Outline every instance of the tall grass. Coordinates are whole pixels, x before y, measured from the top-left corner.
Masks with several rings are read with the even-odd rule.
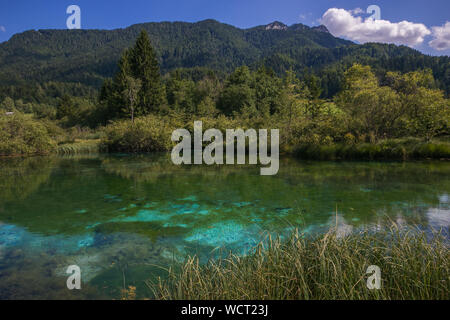
[[[56,148],[56,153],[60,155],[66,155],[89,154],[93,154],[101,152],[100,140],[77,140],[72,143],[68,143],[60,145]]]
[[[405,233],[393,227],[387,231],[379,233],[373,233],[366,231],[341,238],[333,232],[314,238],[306,238],[294,233],[288,242],[269,238],[266,245],[260,244],[253,253],[245,257],[231,255],[227,258],[211,261],[205,265],[201,265],[197,257],[191,257],[181,266],[168,269],[168,278],[155,281],[147,281],[147,285],[153,290],[156,299],[267,299],[280,300],[305,299],[449,299],[450,278],[449,249],[442,236],[436,233],[428,240],[423,232]],[[377,265],[381,268],[382,287],[378,290],[368,290],[366,270],[371,265]]]

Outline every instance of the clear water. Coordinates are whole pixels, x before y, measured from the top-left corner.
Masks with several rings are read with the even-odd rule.
[[[230,250],[243,255],[269,234],[287,235],[295,228],[307,234],[325,232],[336,224],[336,207],[339,232],[343,234],[365,227],[376,227],[394,221],[403,225],[417,225],[427,230],[442,228],[447,235],[450,222],[450,162],[373,163],[353,162],[304,162],[288,158],[281,159],[280,170],[277,176],[260,176],[258,166],[174,166],[167,155],[122,155],[61,158],[0,159],[0,299],[72,299],[120,298],[122,287],[137,286],[138,298],[151,297],[151,292],[143,281],[165,275],[161,267],[183,260],[187,255],[198,255],[203,261],[225,254]],[[83,281],[82,290],[69,291],[66,286],[66,268],[73,263],[81,267]]]

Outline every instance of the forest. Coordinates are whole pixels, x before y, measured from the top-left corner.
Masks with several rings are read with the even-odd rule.
[[[229,72],[204,66],[169,68],[165,59],[163,65],[147,31],[143,28],[134,43],[122,52],[110,77],[105,76],[99,89],[82,82],[44,82],[29,91],[18,83],[1,86],[0,155],[29,155],[33,154],[87,152],[102,150],[112,152],[139,152],[168,151],[172,147],[171,132],[178,127],[192,130],[193,120],[202,120],[206,128],[277,128],[281,132],[280,151],[314,159],[367,159],[450,158],[448,132],[450,116],[446,74],[442,77],[442,69],[432,70],[442,63],[448,63],[447,57],[439,58],[415,54],[411,49],[381,45],[335,47],[342,57],[337,65],[314,69],[314,65],[295,55],[301,52],[293,49],[288,60],[282,50],[256,63],[238,66]],[[414,53],[407,56],[371,59],[355,55],[349,60],[346,52],[370,50],[376,51],[377,47],[397,51],[408,50]],[[260,34],[258,29],[246,35],[251,41]],[[394,65],[409,66],[400,70],[388,71]],[[322,51],[332,55],[330,49],[315,48],[317,54]],[[421,56],[423,65],[431,67],[415,67]],[[323,57],[316,55],[309,58],[319,62]],[[321,31],[319,37],[334,37]],[[313,67],[300,70],[299,66],[305,64]],[[305,30],[317,37],[315,30]],[[310,51],[312,47],[303,47],[303,51]],[[285,35],[290,42],[295,41]],[[292,64],[284,63],[292,59]]]

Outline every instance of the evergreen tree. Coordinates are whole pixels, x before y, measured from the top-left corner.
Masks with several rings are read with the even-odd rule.
[[[127,97],[123,93],[127,87],[127,78],[131,73],[131,69],[129,61],[131,53],[129,49],[124,51],[119,62],[119,70],[115,75],[113,84],[111,90],[111,94],[108,100],[108,112],[110,117],[113,118],[124,116],[123,111],[124,107],[128,105]]]
[[[131,74],[132,77],[141,81],[141,89],[138,95],[136,114],[147,114],[158,109],[163,101],[163,95],[159,65],[155,52],[151,45],[150,40],[146,31],[142,30],[135,44],[134,48],[130,50],[129,62]]]
[[[114,77],[113,82],[105,81],[100,96],[100,102],[107,104],[107,118],[112,119],[125,116],[124,111],[129,107],[130,101],[124,93],[129,89],[129,79],[132,78],[140,83],[136,100],[133,104],[133,114],[137,116],[151,113],[157,111],[163,102],[163,90],[158,62],[147,33],[143,30],[137,39],[133,48],[124,51],[119,61],[118,66],[119,70]]]

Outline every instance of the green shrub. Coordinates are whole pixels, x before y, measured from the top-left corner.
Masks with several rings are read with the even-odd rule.
[[[55,147],[55,143],[50,136],[46,127],[40,122],[31,118],[31,117],[18,114],[10,116],[0,116],[0,156],[27,155],[40,155],[47,154],[53,151]]]
[[[173,122],[169,118],[152,115],[135,119],[134,125],[130,120],[124,120],[116,121],[107,126],[105,130],[105,136],[102,140],[102,145],[110,152],[127,152],[134,153],[164,151],[169,151],[172,145],[171,138],[172,131],[177,128]]]
[[[375,144],[371,143],[367,143],[351,144],[347,143],[341,144],[328,144],[324,145],[314,144],[301,144],[294,152],[295,155],[303,159],[320,160],[333,160],[337,159],[346,160],[400,160],[423,159],[431,158],[432,159],[450,159],[450,143],[441,141],[431,142],[425,142],[422,140],[414,138],[407,138],[405,139],[394,139],[382,140]]]

